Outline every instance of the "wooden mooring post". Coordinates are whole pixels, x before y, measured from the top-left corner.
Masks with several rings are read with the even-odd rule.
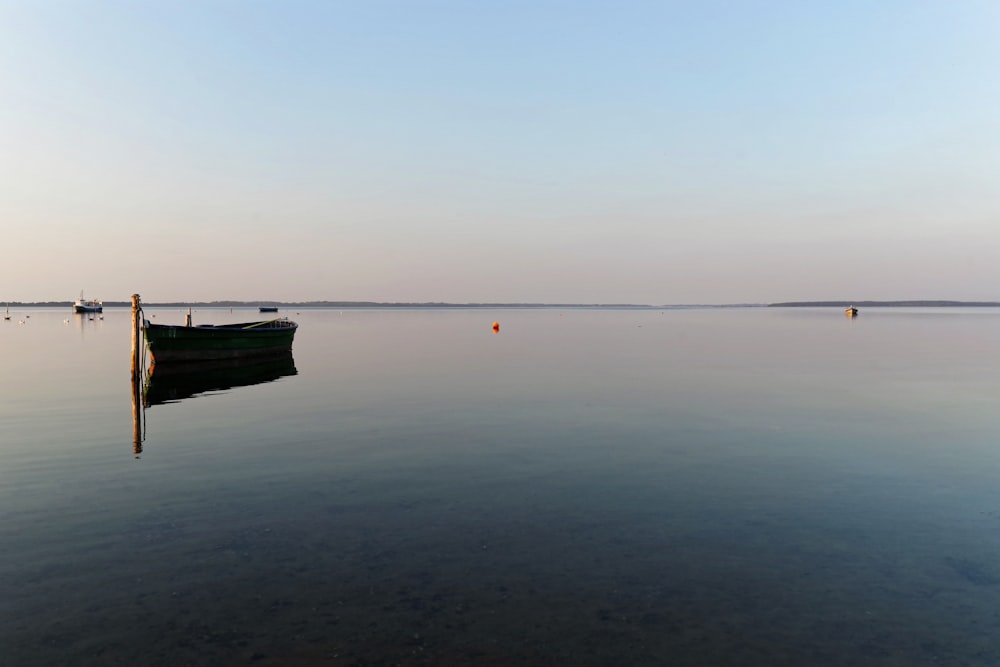
[[[132,323],[131,342],[132,354],[131,375],[133,383],[138,381],[141,370],[141,328],[142,324],[140,321],[140,296],[137,294],[132,294],[131,298],[132,304]]]

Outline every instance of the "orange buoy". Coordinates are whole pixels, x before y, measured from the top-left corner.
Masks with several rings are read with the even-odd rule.
[[[493,332],[498,332],[500,328],[500,326],[498,322],[493,322],[492,327]]]

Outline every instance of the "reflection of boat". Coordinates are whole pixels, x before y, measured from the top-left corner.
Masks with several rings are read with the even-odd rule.
[[[845,309],[845,315],[852,318],[857,316],[859,311],[852,305]]]
[[[259,312],[263,313],[272,312],[278,312],[278,307],[276,306],[260,306],[259,308]]]
[[[242,359],[290,354],[294,335],[299,325],[284,318],[267,321],[217,325],[180,326],[152,324],[146,321],[143,327],[146,341],[154,364],[229,359]]]
[[[144,405],[148,406],[177,401],[204,393],[270,382],[280,378],[298,374],[290,351],[281,355],[249,361],[241,360],[221,360],[204,362],[161,365],[153,365],[148,372],[143,392]]]
[[[103,305],[101,300],[84,300],[82,290],[81,292],[80,298],[73,304],[74,312],[79,313],[86,313],[103,312]]]

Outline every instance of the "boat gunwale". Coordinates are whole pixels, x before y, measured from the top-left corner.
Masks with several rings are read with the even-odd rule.
[[[211,324],[202,324],[190,326],[184,325],[173,325],[153,323],[146,321],[143,329],[157,331],[174,330],[197,331],[207,332],[212,331],[220,332],[224,331],[231,332],[250,333],[268,331],[285,331],[297,329],[299,325],[293,321],[284,319],[254,322],[232,323],[219,325]]]

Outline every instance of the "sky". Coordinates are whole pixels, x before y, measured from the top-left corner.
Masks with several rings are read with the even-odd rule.
[[[990,0],[592,2],[588,0],[269,0],[0,0],[0,301],[72,300],[79,295],[119,301],[139,292],[146,302],[212,300],[711,304],[827,299],[931,299],[1000,300],[1000,3]]]

